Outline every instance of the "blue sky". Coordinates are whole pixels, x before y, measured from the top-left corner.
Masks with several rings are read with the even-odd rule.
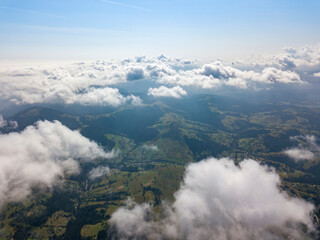
[[[0,0],[0,60],[87,60],[109,58],[120,58],[141,55],[153,56],[161,54],[177,57],[194,57],[202,59],[208,59],[221,58],[230,59],[254,54],[279,52],[284,46],[297,47],[320,42],[320,0],[314,0],[219,0],[111,0],[22,0]]]

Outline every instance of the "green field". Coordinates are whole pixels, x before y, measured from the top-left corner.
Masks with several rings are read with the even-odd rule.
[[[104,239],[109,227],[108,221],[115,210],[123,204],[128,197],[139,203],[149,202],[157,209],[162,201],[172,201],[184,175],[185,165],[210,157],[229,157],[238,162],[246,158],[251,158],[275,168],[282,178],[282,189],[292,195],[304,198],[316,204],[315,221],[316,223],[320,212],[320,157],[317,152],[314,161],[295,163],[282,152],[287,148],[307,143],[302,141],[298,142],[292,141],[290,137],[301,135],[313,135],[320,140],[320,110],[317,104],[311,105],[279,104],[263,103],[257,106],[250,106],[246,103],[218,100],[209,96],[201,96],[194,100],[197,104],[180,104],[170,101],[151,103],[134,111],[130,106],[109,113],[80,115],[47,108],[31,108],[16,115],[11,119],[19,122],[20,130],[40,119],[58,120],[70,128],[79,130],[85,136],[97,142],[107,149],[116,149],[119,155],[113,159],[97,159],[93,162],[81,165],[83,170],[79,176],[70,176],[63,185],[52,190],[41,190],[35,189],[30,199],[22,203],[10,203],[3,207],[0,220],[1,227],[0,239]],[[109,174],[93,180],[87,179],[87,174],[92,168],[103,164],[112,168]],[[253,109],[246,112],[242,109]]]

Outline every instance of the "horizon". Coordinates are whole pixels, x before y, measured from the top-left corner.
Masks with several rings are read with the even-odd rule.
[[[72,0],[0,0],[0,239],[113,240],[117,239],[156,240],[167,239],[210,240],[282,240],[293,239],[320,240],[320,0]]]
[[[223,1],[218,0],[212,1],[205,0],[199,1],[146,1],[142,0],[132,1],[83,0],[79,1],[42,1],[38,0],[26,1],[15,1],[1,0],[0,5],[0,29],[1,33],[0,46],[0,59],[5,60],[30,61],[50,61],[54,60],[81,61],[116,58],[124,58],[138,56],[157,56],[163,54],[174,57],[198,58],[205,61],[219,58],[228,60],[245,57],[254,54],[276,54],[285,47],[292,47],[296,48],[308,45],[314,45],[319,42],[320,34],[316,29],[320,29],[320,17],[317,10],[320,6],[319,1],[314,0],[302,1],[297,0],[269,1],[254,1],[250,0],[238,1],[233,0]]]

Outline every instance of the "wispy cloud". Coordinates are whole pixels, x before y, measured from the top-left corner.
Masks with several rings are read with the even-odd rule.
[[[127,31],[123,31],[110,29],[94,28],[74,27],[69,27],[49,26],[34,25],[24,24],[0,24],[0,26],[5,26],[9,27],[20,28],[31,29],[39,31],[48,31],[61,32],[80,33],[98,33],[96,34],[103,33],[115,33],[115,34],[119,33],[119,34],[123,33],[127,33]]]
[[[70,32],[102,32],[106,31],[106,30],[94,28],[88,28],[70,27],[57,27],[47,26],[29,25],[18,25],[21,27],[33,29],[43,31],[60,31],[65,32],[63,31]]]
[[[64,18],[64,19],[68,17],[65,16],[57,15],[44,12],[33,11],[31,10],[15,8],[10,7],[0,6],[0,10],[1,9],[12,11],[23,13],[31,14],[35,15],[39,15],[51,17],[60,18]]]
[[[111,1],[107,0],[100,0],[105,3],[119,6],[129,8],[135,9],[147,12],[151,12],[149,11],[151,10],[137,6],[126,4],[118,2]]]

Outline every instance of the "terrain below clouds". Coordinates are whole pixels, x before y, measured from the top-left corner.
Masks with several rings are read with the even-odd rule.
[[[1,104],[0,127],[0,239],[226,239],[318,239],[320,204],[320,118],[319,45],[297,49],[285,48],[283,53],[272,56],[261,56],[231,63],[220,61],[200,62],[162,56],[155,58],[140,57],[128,59],[77,63],[61,66],[41,66],[30,68],[8,68],[0,71],[0,100]]]

